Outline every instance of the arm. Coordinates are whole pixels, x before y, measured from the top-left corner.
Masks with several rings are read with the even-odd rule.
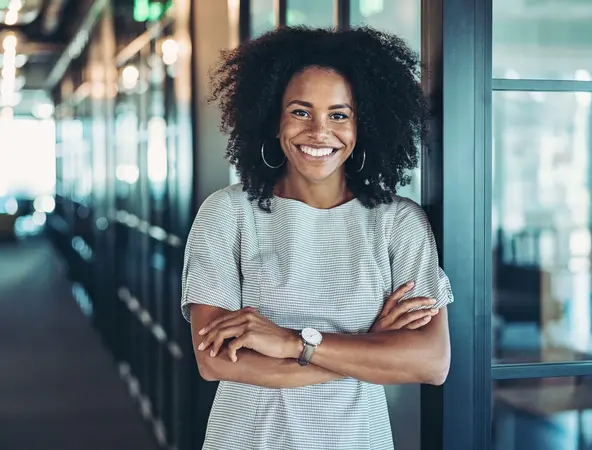
[[[364,381],[379,384],[421,383],[439,385],[445,381],[450,363],[450,345],[446,306],[427,324],[418,330],[402,330],[354,335],[334,334],[323,334],[323,342],[315,351],[311,360],[314,365]],[[293,339],[291,346],[290,357],[298,357],[302,351],[301,339]]]
[[[208,324],[228,311],[224,309],[208,306],[195,304],[190,306],[192,337],[196,360],[201,376],[208,381],[231,381],[271,388],[288,388],[304,386],[326,382],[343,378],[343,376],[310,363],[307,367],[301,367],[295,359],[282,359],[266,356],[248,349],[239,349],[237,362],[231,362],[224,350],[218,357],[211,357],[209,352],[205,352],[197,350],[204,337],[197,333]]]
[[[270,321],[253,308],[246,307],[238,311],[229,312],[224,309],[193,305],[192,309],[193,339],[196,358],[202,377],[208,380],[225,380],[272,387],[291,387],[308,385],[343,378],[334,371],[321,368],[313,364],[303,367],[297,364],[295,360],[302,351],[301,340],[296,331],[280,327]],[[433,299],[419,298],[408,299],[404,302],[398,302],[413,286],[406,284],[397,289],[389,298],[368,335],[379,336],[392,335],[394,330],[408,329],[416,331],[428,323],[438,314],[437,310],[422,310],[408,311],[419,307],[433,305]],[[360,352],[366,352],[367,345],[358,348]],[[225,340],[235,338],[225,347]],[[384,359],[388,360],[390,355],[384,353]]]

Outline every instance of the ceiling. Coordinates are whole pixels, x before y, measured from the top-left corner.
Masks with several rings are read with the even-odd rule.
[[[19,102],[14,106],[15,112],[20,108],[29,108],[30,98],[41,98],[48,74],[73,34],[79,23],[82,8],[88,6],[88,1],[84,0],[0,0],[0,66],[2,70],[0,77],[0,88],[6,79],[12,77],[7,81],[16,93],[14,97],[10,97],[12,102]],[[16,43],[16,47],[4,48],[5,37],[13,35],[17,39],[9,38],[11,43]],[[7,91],[0,89],[0,107],[8,105],[2,95]]]

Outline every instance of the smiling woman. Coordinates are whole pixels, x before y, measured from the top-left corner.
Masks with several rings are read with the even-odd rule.
[[[442,384],[447,376],[450,354],[446,305],[454,300],[448,279],[440,268],[433,234],[423,210],[415,203],[396,194],[397,188],[410,180],[406,171],[418,165],[417,142],[423,138],[426,108],[417,79],[417,59],[398,37],[368,29],[341,31],[282,28],[224,54],[221,64],[214,73],[212,101],[220,101],[223,129],[231,134],[226,154],[239,173],[243,182],[212,194],[200,208],[187,241],[183,277],[182,312],[191,324],[196,361],[203,379],[221,381],[208,423],[204,449],[390,449],[394,447],[383,384],[423,383]]]

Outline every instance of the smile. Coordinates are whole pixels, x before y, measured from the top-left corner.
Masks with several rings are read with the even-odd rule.
[[[330,155],[338,149],[328,147],[324,148],[319,148],[302,145],[298,146],[300,151],[310,156],[317,157],[325,157]]]

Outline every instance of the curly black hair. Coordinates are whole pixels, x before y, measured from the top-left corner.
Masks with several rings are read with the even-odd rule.
[[[347,186],[363,205],[370,208],[379,204],[392,202],[397,188],[411,182],[407,171],[418,166],[418,145],[425,137],[428,112],[420,84],[420,65],[417,55],[398,36],[365,27],[346,30],[314,29],[303,27],[283,27],[267,33],[234,49],[222,51],[220,64],[211,71],[212,92],[209,101],[218,102],[222,113],[221,131],[231,134],[225,155],[236,168],[250,200],[257,200],[260,208],[269,212],[275,184],[285,174],[285,165],[278,169],[271,169],[262,162],[261,147],[265,141],[265,158],[273,164],[283,158],[277,136],[283,94],[291,78],[311,66],[331,69],[342,75],[350,84],[353,91],[357,121],[357,139],[354,153],[356,160],[349,158],[346,164]],[[357,172],[361,165],[364,150],[366,156],[362,171]]]

